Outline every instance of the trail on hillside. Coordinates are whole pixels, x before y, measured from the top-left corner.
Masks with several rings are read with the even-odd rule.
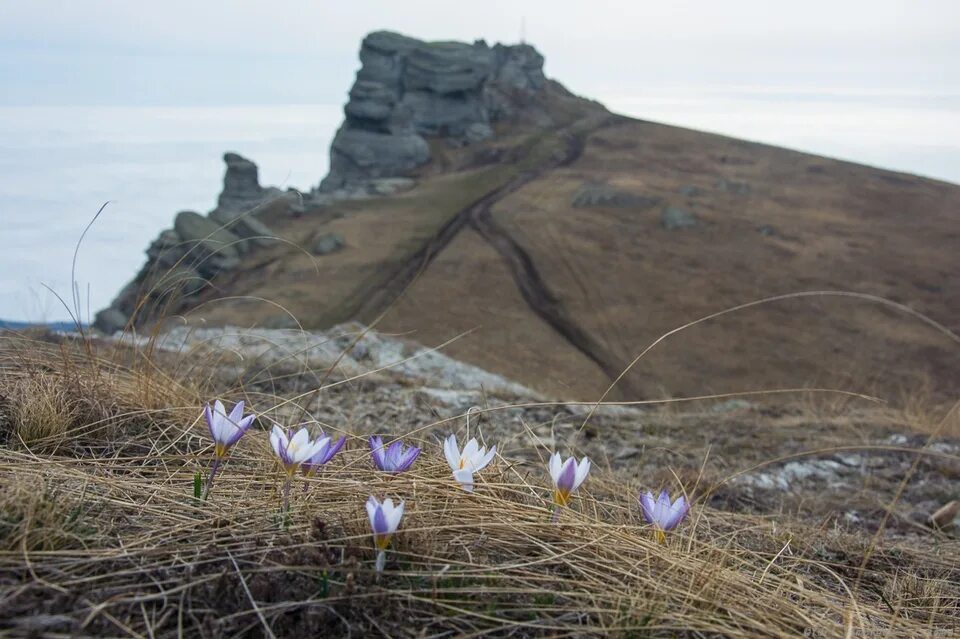
[[[533,313],[556,331],[566,341],[596,364],[611,380],[621,374],[625,363],[585,329],[580,326],[549,287],[539,272],[533,259],[511,234],[494,219],[491,211],[495,205],[524,186],[558,168],[569,166],[580,157],[584,149],[587,136],[594,131],[615,121],[616,117],[607,117],[590,126],[576,130],[571,126],[558,133],[564,141],[564,154],[533,169],[520,172],[505,183],[487,193],[452,217],[438,233],[397,269],[365,300],[359,312],[368,317],[375,317],[385,311],[416,279],[465,227],[473,228],[492,246],[504,260],[523,299]]]

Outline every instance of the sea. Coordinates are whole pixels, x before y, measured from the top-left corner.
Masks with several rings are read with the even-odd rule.
[[[142,106],[0,106],[0,319],[30,322],[89,321],[142,266],[146,245],[184,209],[205,213],[214,207],[222,185],[224,151],[234,151],[251,159],[259,165],[261,184],[310,190],[326,175],[330,142],[343,117],[341,104],[306,105]],[[595,97],[615,111],[637,117],[695,128],[960,183],[960,94],[886,91],[768,89],[749,87],[671,87],[636,95],[619,95],[615,88]],[[100,208],[103,212],[87,230]]]

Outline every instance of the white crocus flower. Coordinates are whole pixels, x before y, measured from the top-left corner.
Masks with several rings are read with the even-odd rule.
[[[461,452],[458,447],[455,435],[450,434],[444,443],[444,453],[455,478],[466,492],[473,492],[473,475],[488,465],[496,455],[496,446],[492,446],[488,453],[485,447],[481,447],[475,438],[470,439],[466,444]]]

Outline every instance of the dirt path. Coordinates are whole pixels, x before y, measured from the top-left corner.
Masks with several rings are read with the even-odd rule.
[[[570,165],[582,154],[588,134],[612,120],[604,119],[592,126],[573,131],[572,127],[558,133],[565,140],[564,154],[531,170],[521,172],[500,186],[490,191],[459,212],[444,225],[437,234],[384,281],[382,285],[368,296],[358,314],[369,321],[383,313],[417,278],[457,235],[465,227],[473,228],[500,254],[508,268],[524,300],[531,310],[575,348],[598,365],[603,372],[613,380],[623,371],[624,362],[587,331],[579,326],[541,276],[528,252],[512,237],[510,233],[495,221],[491,212],[495,205],[524,186],[558,168]]]

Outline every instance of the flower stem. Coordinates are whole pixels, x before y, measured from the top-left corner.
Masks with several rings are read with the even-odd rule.
[[[559,505],[555,504],[553,508],[553,514],[551,520],[552,523],[558,523],[561,511],[561,507]]]
[[[377,555],[376,562],[376,572],[382,572],[385,566],[386,556],[386,550],[380,550]]]
[[[216,456],[213,463],[209,476],[206,483],[202,497],[202,501],[206,501],[213,484],[217,472],[220,466],[222,460],[220,456]]]
[[[285,481],[283,491],[283,497],[282,508],[284,519],[289,513],[289,495],[291,483],[291,478],[288,474]]]

